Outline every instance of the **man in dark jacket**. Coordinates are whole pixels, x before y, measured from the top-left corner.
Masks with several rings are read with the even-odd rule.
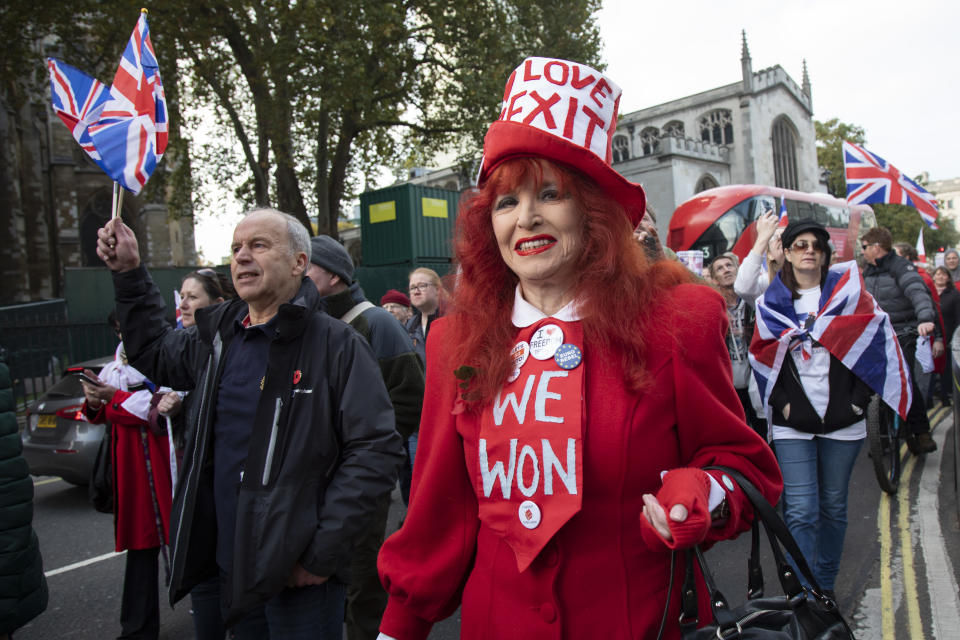
[[[31,525],[33,513],[33,482],[26,462],[22,455],[22,445],[16,418],[10,373],[5,361],[5,355],[0,352],[0,488],[3,498],[0,508],[0,616],[0,639],[4,639],[45,610],[48,600],[48,591],[44,575],[38,539]]]
[[[358,283],[354,281],[354,265],[346,249],[330,236],[321,235],[311,239],[312,251],[307,276],[314,282],[321,297],[321,305],[329,315],[348,323],[366,339],[378,360],[382,377],[393,405],[397,430],[404,439],[418,430],[424,390],[424,368],[407,333],[390,312],[367,301]],[[387,601],[387,595],[380,582],[377,570],[377,556],[385,536],[390,499],[387,493],[378,505],[376,514],[369,527],[357,537],[352,558],[350,584],[347,590],[347,607],[346,620],[348,640],[375,640],[379,633],[379,626]]]
[[[353,539],[366,528],[381,498],[391,490],[402,455],[400,438],[394,428],[393,411],[370,348],[353,329],[319,311],[317,289],[304,275],[310,256],[309,235],[295,217],[265,208],[251,212],[235,227],[230,270],[239,299],[197,310],[195,327],[174,332],[166,323],[163,298],[140,262],[135,236],[120,220],[112,220],[99,231],[97,252],[114,274],[117,309],[130,362],[156,382],[197,394],[187,421],[189,433],[171,515],[172,570],[170,593],[174,603],[196,585],[220,575],[220,598],[224,621],[241,638],[337,637],[342,635],[344,588],[339,578],[348,569]]]
[[[915,266],[892,251],[892,236],[887,229],[877,227],[869,230],[863,237],[861,244],[866,265],[863,275],[866,288],[875,299],[882,310],[888,314],[909,367],[913,386],[913,400],[907,416],[908,435],[907,442],[910,451],[915,454],[928,453],[936,450],[936,444],[930,435],[930,426],[923,397],[913,374],[917,340],[918,336],[936,335],[937,313],[931,296]]]

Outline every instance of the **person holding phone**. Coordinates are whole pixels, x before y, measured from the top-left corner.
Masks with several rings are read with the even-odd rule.
[[[115,359],[104,367],[99,376],[86,368],[79,377],[86,398],[82,409],[90,423],[106,422],[109,426],[113,470],[115,551],[127,551],[121,603],[121,638],[159,638],[158,555],[167,545],[172,492],[169,458],[169,442],[165,432],[159,433],[149,428],[148,414],[156,388],[137,369],[128,365],[122,342],[117,347]],[[119,329],[115,322],[111,322],[119,335]]]

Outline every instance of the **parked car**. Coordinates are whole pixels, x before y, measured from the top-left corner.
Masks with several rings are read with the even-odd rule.
[[[115,357],[111,355],[79,363],[69,367],[62,378],[26,409],[27,424],[21,435],[23,446],[23,456],[27,460],[31,474],[58,476],[71,484],[80,485],[88,484],[96,454],[106,430],[106,424],[89,423],[81,410],[85,397],[76,373],[88,368],[97,373]]]

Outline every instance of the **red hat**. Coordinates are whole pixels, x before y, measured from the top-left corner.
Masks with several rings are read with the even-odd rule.
[[[505,161],[518,157],[542,157],[571,167],[592,178],[605,192],[622,206],[635,226],[642,219],[646,202],[642,187],[627,180],[611,167],[613,135],[616,129],[620,89],[618,85],[598,71],[578,63],[556,59],[535,57],[527,59],[512,73],[507,82],[500,117],[489,128],[484,141],[484,154],[477,183],[482,185],[497,166]]]
[[[388,303],[395,303],[409,308],[411,304],[409,297],[398,290],[392,289],[387,291],[381,299],[380,304],[382,306]]]

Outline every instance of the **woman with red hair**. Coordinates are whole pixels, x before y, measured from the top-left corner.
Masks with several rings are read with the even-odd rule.
[[[531,57],[508,80],[503,112],[487,133],[479,187],[465,201],[458,216],[455,249],[459,270],[452,311],[433,326],[427,344],[427,381],[410,505],[403,528],[384,543],[378,564],[389,598],[380,637],[407,640],[426,638],[432,624],[462,607],[461,638],[655,638],[667,598],[671,551],[733,537],[748,527],[752,513],[745,497],[724,473],[702,469],[716,464],[736,468],[775,502],[782,483],[770,448],[747,426],[733,385],[724,338],[727,326],[724,302],[717,293],[696,284],[682,266],[669,261],[650,262],[631,235],[645,208],[644,192],[610,168],[610,138],[615,127],[619,87],[592,68],[566,61]],[[679,596],[672,597],[664,638],[678,638]]]

